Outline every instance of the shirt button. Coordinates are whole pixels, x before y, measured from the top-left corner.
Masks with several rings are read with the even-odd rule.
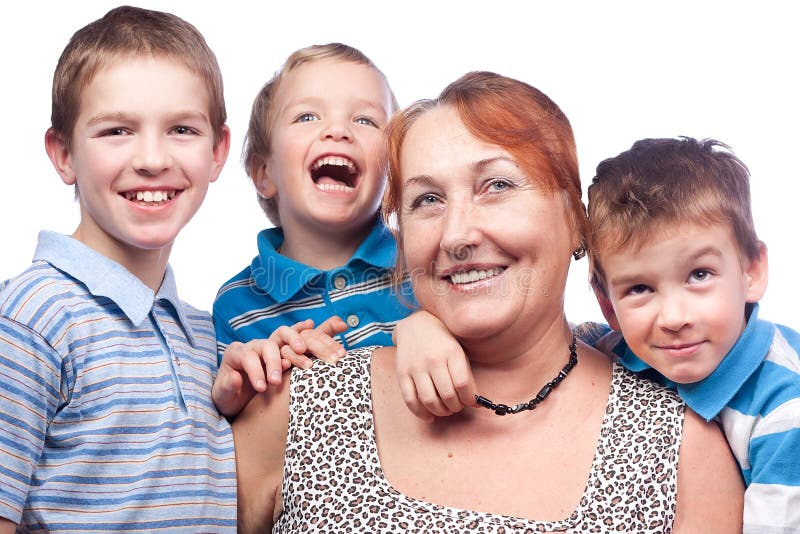
[[[351,327],[357,327],[359,324],[359,318],[355,315],[349,315],[346,320],[347,324]]]
[[[336,278],[335,277],[334,284],[335,288],[340,290],[345,288],[347,283],[345,278],[340,276]]]

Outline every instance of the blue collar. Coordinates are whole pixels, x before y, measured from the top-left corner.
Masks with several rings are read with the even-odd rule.
[[[43,230],[39,235],[39,240],[33,259],[44,261],[82,283],[92,295],[111,299],[136,327],[140,327],[152,309],[155,300],[165,300],[171,303],[178,315],[179,320],[191,344],[195,346],[195,335],[187,318],[183,304],[178,297],[174,274],[168,265],[164,278],[157,294],[121,265],[69,236]]]
[[[739,391],[743,385],[758,368],[769,350],[773,340],[775,330],[772,323],[758,319],[759,305],[754,303],[745,329],[729,352],[713,372],[703,380],[688,384],[677,384],[664,380],[668,385],[675,387],[686,404],[705,419],[709,421],[718,415]],[[638,372],[648,369],[648,365],[638,358],[623,343],[616,348],[624,347],[624,354],[621,350],[617,355],[628,369]]]
[[[286,302],[307,286],[314,283],[328,272],[311,267],[284,256],[277,252],[284,240],[282,228],[271,228],[259,232],[257,239],[259,254],[251,263],[251,274],[256,285],[275,301],[281,303]],[[388,229],[379,218],[370,232],[345,266],[351,266],[358,263],[384,270],[393,268],[396,260],[396,242]]]

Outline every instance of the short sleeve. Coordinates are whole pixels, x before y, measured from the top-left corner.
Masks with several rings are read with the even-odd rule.
[[[7,317],[0,317],[0,516],[18,523],[28,494],[31,477],[40,459],[48,426],[53,419],[63,396],[61,387],[62,357],[37,333]]]

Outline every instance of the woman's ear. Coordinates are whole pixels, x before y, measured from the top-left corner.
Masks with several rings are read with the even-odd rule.
[[[763,296],[766,290],[768,282],[768,255],[766,245],[759,241],[758,246],[759,252],[758,257],[750,261],[746,267],[744,274],[746,283],[746,303],[752,303],[758,302]]]
[[[77,178],[72,166],[71,156],[62,135],[51,127],[45,132],[45,149],[53,165],[64,183],[68,185],[75,185]]]
[[[600,306],[602,314],[611,328],[616,331],[621,331],[617,317],[610,299],[604,293],[597,289],[593,290]]]

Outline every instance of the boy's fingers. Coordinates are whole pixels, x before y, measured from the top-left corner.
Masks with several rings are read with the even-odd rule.
[[[322,323],[318,326],[316,330],[322,331],[329,336],[332,337],[347,330],[349,326],[339,317],[335,315],[327,319]]]
[[[299,367],[305,369],[311,368],[312,360],[303,354],[299,354],[292,350],[292,349],[289,345],[285,345],[280,348],[280,354],[282,358],[282,362],[286,362],[284,365],[288,364],[287,368],[291,366]]]
[[[402,397],[408,408],[416,417],[426,422],[430,423],[434,421],[434,417],[421,403],[418,398],[416,388],[409,375],[404,375],[399,377],[399,385]]]
[[[468,362],[466,358],[459,358],[448,362],[449,368],[449,372],[452,382],[454,388],[461,404],[465,406],[476,406],[475,397],[477,393],[477,387]]]
[[[303,337],[308,352],[323,361],[330,364],[336,364],[346,353],[342,345],[325,332],[321,331],[322,325],[316,329],[303,331],[300,335]]]
[[[269,384],[276,385],[281,385],[283,371],[279,346],[270,340],[265,340],[266,342],[261,345],[259,352],[260,360],[258,365],[259,369],[262,362],[266,373],[266,379]],[[248,365],[256,366],[252,360],[248,360]],[[248,368],[248,374],[251,372]]]
[[[426,372],[422,372],[411,377],[415,387],[420,402],[427,411],[437,417],[444,417],[453,414],[442,401],[439,397],[430,375]]]
[[[439,400],[443,403],[447,410],[453,413],[460,411],[464,406],[457,393],[449,370],[444,361],[442,365],[438,365],[430,370],[430,376]]]
[[[307,331],[304,329],[298,330],[294,327],[304,323],[313,324],[313,322],[308,320],[290,327],[286,326],[282,326],[275,330],[270,337],[269,340],[280,347],[287,345],[291,346],[294,351],[299,354],[302,354],[308,351],[308,349],[300,333],[302,331]]]
[[[314,321],[311,319],[307,319],[294,324],[290,327],[294,330],[299,332],[300,331],[308,329],[314,329]]]

